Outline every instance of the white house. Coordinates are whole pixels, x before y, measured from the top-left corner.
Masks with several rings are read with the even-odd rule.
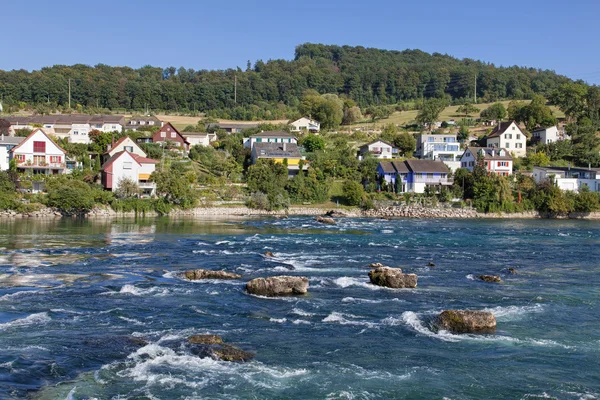
[[[110,157],[104,164],[101,169],[102,175],[102,183],[105,189],[113,191],[117,190],[122,179],[127,178],[137,183],[145,195],[154,195],[156,188],[155,183],[150,181],[150,175],[155,171],[155,166],[159,161],[140,156],[125,150],[117,153]]]
[[[474,147],[468,147],[461,158],[461,167],[466,169],[472,172],[477,164],[479,158],[481,157],[485,167],[488,172],[503,176],[507,176],[512,175],[513,169],[513,159],[506,149]]]
[[[112,132],[116,131],[121,132],[125,125],[125,120],[124,116],[120,115],[95,115],[90,117],[89,122],[91,130],[99,130],[103,132]]]
[[[30,134],[19,144],[10,150],[12,158],[16,159],[17,163],[17,170],[20,172],[30,172],[36,174],[60,174],[65,173],[66,168],[65,163],[66,152],[50,139],[42,129],[36,129]]]
[[[517,157],[526,157],[526,136],[519,128],[515,121],[510,122],[500,122],[492,132],[486,139],[486,144],[488,148],[492,147],[498,149],[503,148]]]
[[[305,117],[303,117],[295,121],[290,122],[291,132],[300,132],[305,131],[313,133],[318,133],[320,130],[320,124],[318,121]]]
[[[378,140],[359,147],[359,158],[361,159],[368,153],[373,154],[376,158],[385,159],[389,159],[393,158],[393,154],[397,154],[397,149],[392,145],[382,140]]]
[[[456,134],[422,134],[418,136],[416,146],[416,156],[423,159],[434,160],[441,160],[453,171],[460,167],[460,158],[463,153]]]
[[[215,133],[199,132],[184,132],[182,133],[189,143],[190,147],[195,145],[208,146],[210,145],[210,143],[215,141],[217,137]]]
[[[125,127],[126,130],[131,130],[136,131],[140,128],[148,127],[152,128],[156,127],[160,128],[165,124],[154,116],[134,116],[126,120]]]
[[[554,126],[546,128],[539,128],[532,131],[532,139],[542,144],[547,144],[554,143],[558,141],[564,140],[569,137],[565,135],[564,131],[560,131],[557,126]]]
[[[107,151],[105,155],[109,158],[122,151],[127,151],[133,154],[137,155],[141,157],[146,157],[147,155],[139,146],[139,145],[128,136],[123,136],[118,141],[113,144],[109,145]]]
[[[288,143],[297,144],[297,138],[289,133],[282,131],[265,131],[258,134],[249,137],[244,140],[244,147],[252,149],[255,143]]]
[[[565,167],[534,167],[533,172],[533,178],[537,184],[546,180],[552,179],[553,183],[562,190],[578,192],[582,186],[586,186],[593,192],[600,192],[600,168],[587,168]]]
[[[10,166],[10,161],[12,158],[11,150],[22,142],[26,138],[20,137],[16,137],[10,136],[0,135],[0,170],[8,170]]]

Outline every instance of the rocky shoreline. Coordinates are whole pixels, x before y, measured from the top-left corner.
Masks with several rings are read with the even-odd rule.
[[[371,210],[361,210],[357,208],[350,208],[336,209],[334,213],[336,218],[343,217],[349,217],[356,218],[360,217],[373,218],[427,218],[436,219],[440,218],[461,219],[567,219],[600,220],[600,212],[582,213],[571,213],[567,215],[551,215],[533,211],[518,213],[480,213],[473,209],[467,208],[460,208],[440,207],[436,208],[417,205],[403,205],[397,206],[384,207]],[[182,216],[213,218],[239,218],[267,216],[289,216],[293,215],[314,216],[322,216],[328,211],[324,208],[310,207],[291,207],[287,210],[271,211],[252,209],[242,206],[233,207],[201,207],[185,210],[173,210],[168,216],[175,217],[184,217]],[[0,211],[0,219],[33,218],[54,218],[73,217],[53,208],[44,207],[39,210],[23,213],[7,210]],[[95,218],[136,217],[136,212],[117,212],[108,207],[98,207],[85,214],[78,215],[74,217]],[[154,217],[159,216],[157,212],[146,212],[140,216]]]

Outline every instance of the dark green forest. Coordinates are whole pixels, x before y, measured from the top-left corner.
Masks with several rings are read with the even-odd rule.
[[[361,107],[407,102],[434,97],[444,97],[456,103],[472,99],[476,88],[478,101],[488,102],[504,99],[529,99],[535,94],[548,95],[561,84],[571,82],[569,78],[558,75],[552,71],[518,67],[498,67],[484,62],[467,59],[462,60],[438,53],[431,54],[418,50],[390,51],[371,48],[314,44],[304,44],[296,47],[294,60],[249,61],[245,69],[211,70],[198,70],[170,67],[164,69],[150,66],[140,68],[76,65],[70,66],[58,65],[31,72],[24,70],[0,71],[0,90],[5,106],[14,108],[41,105],[64,108],[68,103],[68,87],[71,80],[72,108],[123,110],[160,110],[180,112],[213,112],[216,116],[225,109],[231,119],[279,118],[297,108],[306,89],[313,89],[322,94],[331,93],[353,100]],[[237,102],[233,91],[237,79]]]

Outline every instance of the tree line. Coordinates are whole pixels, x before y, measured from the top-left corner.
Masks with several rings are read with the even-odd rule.
[[[371,48],[314,44],[307,43],[296,47],[294,60],[249,61],[245,69],[239,67],[225,70],[198,70],[172,67],[162,68],[147,66],[138,69],[102,65],[90,66],[78,64],[73,66],[57,65],[30,72],[25,70],[0,71],[0,92],[3,96],[5,108],[15,110],[24,105],[43,107],[66,107],[69,102],[69,81],[71,88],[71,106],[92,110],[161,110],[181,112],[205,112],[217,117],[236,119],[277,119],[288,118],[298,112],[304,94],[309,88],[321,94],[332,94],[351,100],[361,108],[434,98],[444,98],[461,104],[476,96],[480,101],[491,102],[501,99],[530,99],[537,93],[547,97],[562,85],[573,83],[570,79],[547,70],[518,67],[499,67],[479,61],[457,58],[437,53],[430,54],[419,50],[390,51]]]

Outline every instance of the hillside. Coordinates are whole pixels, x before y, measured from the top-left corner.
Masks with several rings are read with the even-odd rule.
[[[517,67],[506,68],[468,59],[460,60],[447,55],[426,53],[419,50],[391,51],[359,47],[304,44],[297,47],[294,60],[277,60],[249,62],[246,69],[206,70],[196,71],[192,69],[170,67],[165,69],[149,66],[139,68],[77,65],[69,66],[58,65],[31,72],[23,70],[0,71],[0,92],[3,96],[5,106],[34,105],[66,106],[69,101],[69,79],[71,84],[71,108],[101,108],[118,111],[150,109],[183,112],[208,112],[218,110],[228,110],[221,118],[242,119],[285,119],[294,113],[305,90],[313,89],[321,93],[333,93],[352,99],[362,107],[374,104],[391,104],[431,97],[445,96],[457,100],[472,98],[476,89],[478,99],[485,102],[507,99],[529,98],[535,93],[547,95],[559,85],[572,80],[551,71]],[[234,91],[237,79],[237,97]]]

